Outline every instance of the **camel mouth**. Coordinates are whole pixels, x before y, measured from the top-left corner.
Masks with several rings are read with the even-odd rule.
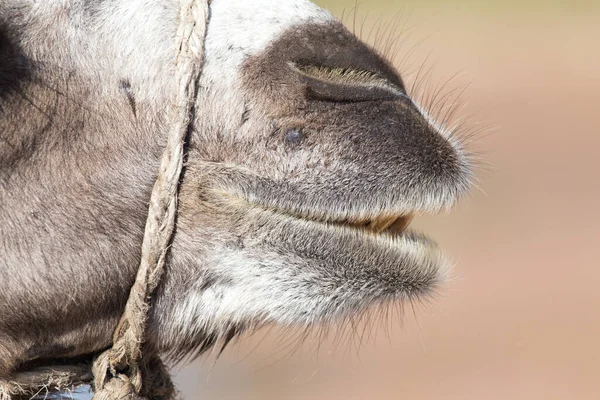
[[[386,234],[392,236],[401,236],[407,229],[414,218],[414,214],[408,214],[404,215],[382,215],[371,219],[359,220],[346,219],[337,221],[330,221],[329,223],[342,226],[372,234]]]
[[[351,203],[356,207],[364,206],[357,213],[347,208],[324,207],[305,201],[269,204],[270,196],[259,197],[248,191],[243,198],[231,192],[219,191],[205,197],[224,214],[215,223],[231,241],[221,251],[229,258],[222,268],[233,279],[227,285],[243,284],[243,292],[256,299],[247,303],[253,319],[259,311],[264,321],[288,325],[303,324],[309,325],[319,321],[328,322],[335,318],[354,315],[379,304],[426,298],[447,281],[451,265],[436,241],[408,227],[415,215],[421,215],[425,211],[396,204],[397,211],[364,201]],[[236,304],[238,293],[232,290],[230,304]],[[245,278],[248,269],[252,269],[251,278]],[[252,232],[245,238],[240,238],[243,232]],[[279,290],[273,282],[283,285]],[[237,304],[234,311],[239,312]]]
[[[416,214],[411,212],[405,213],[390,213],[389,211],[378,215],[373,213],[369,216],[348,216],[341,218],[337,218],[327,215],[313,215],[301,214],[286,210],[272,208],[256,203],[250,203],[252,206],[267,212],[278,219],[291,220],[311,224],[315,224],[325,229],[339,230],[340,229],[354,233],[358,237],[366,237],[387,239],[391,240],[403,237],[410,231],[409,227]]]

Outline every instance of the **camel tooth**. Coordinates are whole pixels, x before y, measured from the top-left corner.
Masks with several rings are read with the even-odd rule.
[[[380,217],[382,218],[375,219],[371,221],[370,222],[367,227],[367,229],[377,233],[381,232],[387,229],[393,224],[397,221],[396,217]]]
[[[389,231],[395,233],[401,233],[409,226],[412,221],[414,217],[414,215],[408,215],[397,218],[395,221],[389,228]]]

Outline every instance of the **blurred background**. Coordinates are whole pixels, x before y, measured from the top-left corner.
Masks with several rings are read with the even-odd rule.
[[[541,399],[600,399],[600,2],[566,1],[362,1],[354,17],[355,0],[322,0],[316,2],[329,9],[382,51],[387,51],[389,39],[401,34],[401,45],[389,55],[410,86],[419,75],[416,96],[424,98],[446,83],[442,93],[460,94],[463,106],[454,118],[465,117],[465,130],[478,132],[471,147],[483,160],[477,172],[479,185],[451,214],[417,219],[413,225],[436,239],[456,263],[454,278],[431,302],[406,306],[403,315],[389,316],[387,324],[367,323],[333,333],[324,340],[317,331],[300,342],[286,339],[291,332],[272,329],[241,339],[216,360],[214,356],[205,357],[191,365],[177,369],[177,384],[186,399]]]

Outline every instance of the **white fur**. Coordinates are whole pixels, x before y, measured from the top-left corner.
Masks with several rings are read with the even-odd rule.
[[[177,26],[178,0],[108,0],[101,2],[90,0],[14,0],[14,7],[28,10],[24,23],[28,25],[23,41],[37,42],[44,40],[45,46],[27,47],[29,58],[43,62],[50,72],[58,65],[66,74],[76,70],[79,75],[96,83],[93,87],[103,95],[112,95],[119,92],[119,83],[124,80],[131,84],[138,100],[158,102],[170,91],[173,84],[168,77],[172,74],[172,63],[174,56],[175,37]]]
[[[138,101],[146,101],[163,107],[174,86],[173,69],[179,0],[107,0],[101,3],[90,0],[15,0],[15,7],[32,7],[27,15],[30,40],[44,37],[49,46],[37,49],[32,58],[78,71],[98,83],[101,93],[111,95],[119,92],[119,82],[127,79]],[[206,87],[222,86],[219,92],[223,95],[234,97],[236,79],[241,63],[248,57],[261,51],[280,36],[283,31],[294,25],[308,22],[323,23],[333,20],[333,16],[307,0],[212,0],[210,9],[211,16],[206,39],[206,59],[201,84]]]
[[[295,25],[300,25],[304,23],[325,23],[334,19],[331,14],[306,0],[214,0],[211,4],[211,18],[207,33],[205,45],[206,63],[204,69],[202,82],[208,82],[223,81],[223,76],[231,77],[236,75],[239,71],[241,63],[249,56],[259,53],[280,37],[283,32]]]
[[[213,260],[209,261],[211,271],[218,276],[227,276],[226,284],[219,283],[208,288],[199,287],[188,294],[187,298],[171,315],[171,319],[166,325],[172,330],[171,335],[177,334],[189,337],[196,337],[203,332],[217,332],[224,334],[223,330],[232,324],[250,322],[258,326],[267,323],[302,326],[308,326],[321,321],[329,322],[333,319],[342,317],[368,304],[373,300],[381,300],[375,290],[372,294],[366,289],[358,296],[346,286],[346,282],[324,280],[324,276],[306,266],[306,261],[287,254],[282,264],[282,254],[268,254],[222,247],[213,251]],[[407,264],[422,272],[430,268],[436,271],[438,284],[445,282],[449,274],[449,263],[441,251],[431,242],[412,239],[407,236],[371,235],[381,248],[391,249],[408,260]],[[314,222],[297,221],[308,230]],[[346,227],[330,226],[339,231],[349,231]],[[195,316],[192,324],[190,316]]]

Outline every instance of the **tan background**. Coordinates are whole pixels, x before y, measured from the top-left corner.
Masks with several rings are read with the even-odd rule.
[[[430,89],[461,71],[447,86],[446,92],[471,82],[463,97],[469,127],[490,126],[473,145],[488,165],[478,171],[479,187],[449,215],[421,218],[415,224],[436,238],[456,262],[455,278],[434,300],[389,320],[389,338],[380,324],[373,324],[364,336],[344,334],[320,342],[316,333],[299,346],[282,340],[283,331],[261,332],[234,345],[216,362],[209,356],[179,371],[176,381],[188,399],[600,399],[600,126],[600,3],[572,2],[453,2],[363,2],[358,11],[358,24],[366,17],[364,36],[373,24],[390,22],[398,11],[405,9],[398,29],[413,26],[395,61],[397,65],[415,43],[420,43],[401,70],[409,83],[429,52]],[[339,16],[354,7],[355,0],[323,0],[319,2]]]

